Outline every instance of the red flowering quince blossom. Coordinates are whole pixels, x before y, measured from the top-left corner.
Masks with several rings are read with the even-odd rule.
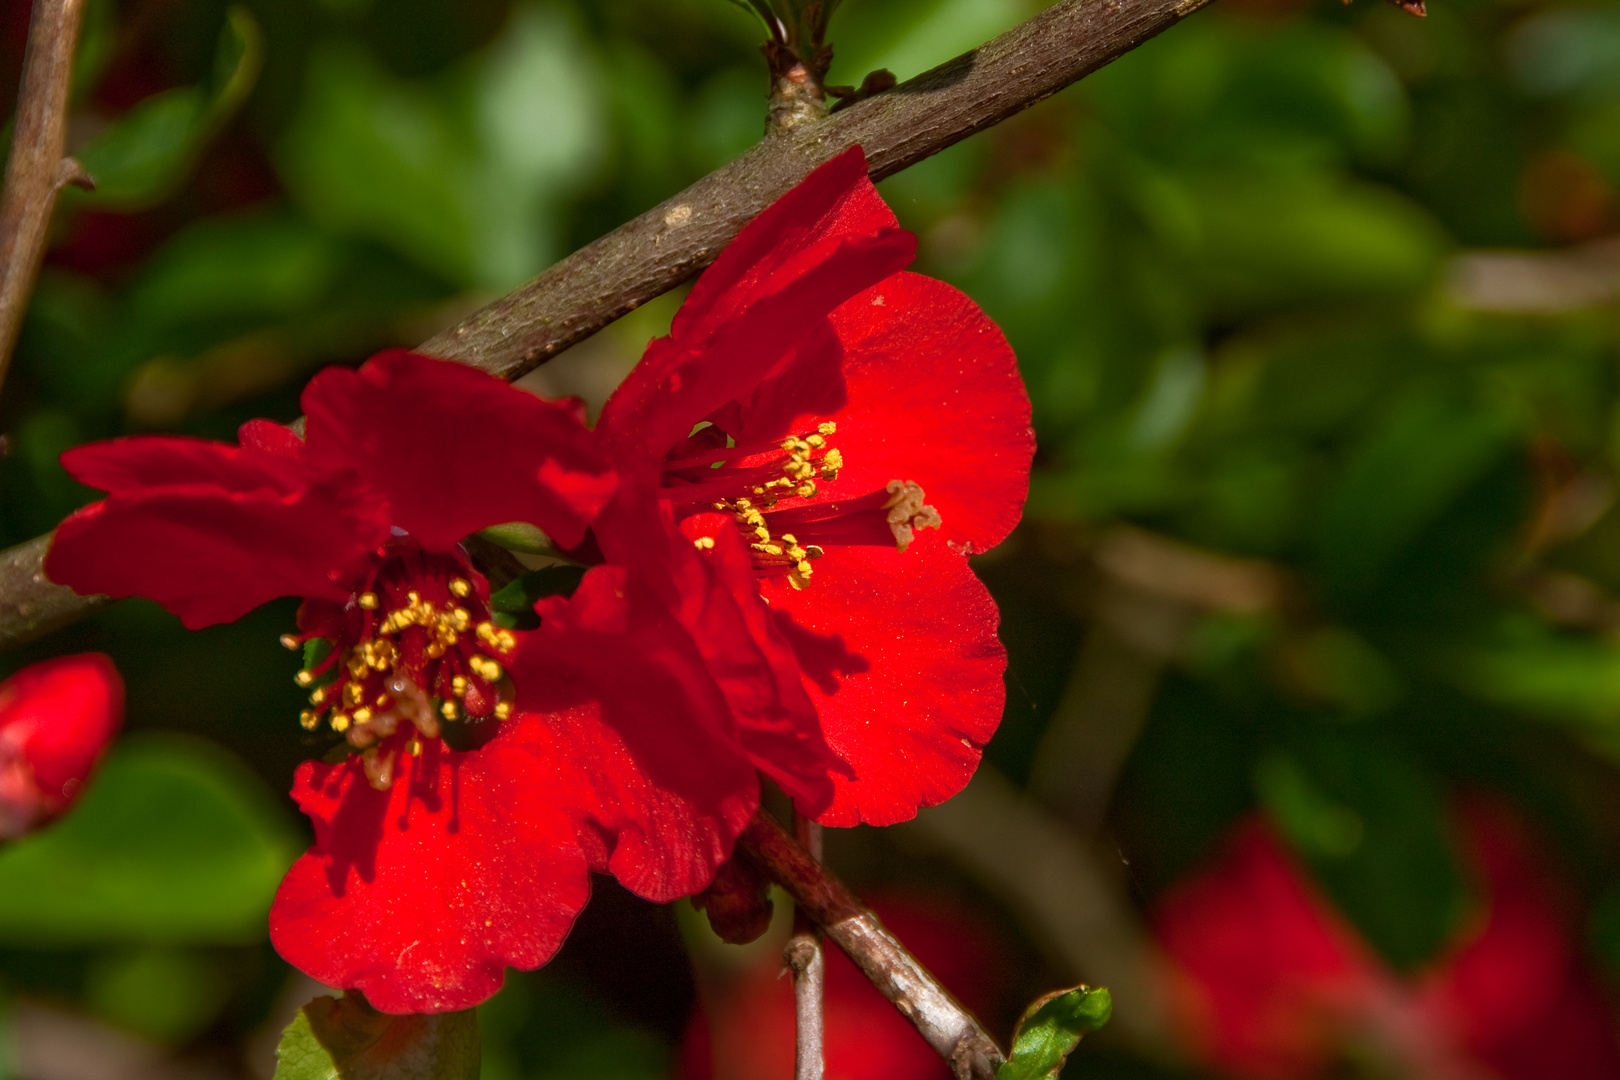
[[[122,680],[108,656],[96,653],[50,659],[28,666],[0,684],[0,841],[15,839],[50,822],[70,808],[122,722],[124,690]]]
[[[302,724],[341,733],[352,752],[344,761],[306,762],[297,772],[292,795],[314,824],[316,843],[289,871],[270,911],[271,938],[284,957],[324,984],[360,989],[385,1012],[430,1012],[469,1007],[498,989],[506,966],[534,968],[552,956],[588,895],[588,872],[571,813],[576,797],[545,718],[515,714],[507,665],[517,638],[491,621],[489,586],[459,545],[465,536],[496,524],[527,521],[564,544],[578,544],[617,480],[573,408],[540,400],[465,366],[393,351],[352,370],[330,369],[314,377],[302,395],[306,438],[265,420],[243,426],[238,447],[172,436],[129,438],[70,450],[62,462],[77,479],[110,493],[62,523],[46,561],[49,576],[80,591],[154,598],[193,628],[230,620],[279,595],[304,597],[289,648],[320,638],[330,649],[297,677],[312,693]]]
[[[1407,976],[1389,970],[1355,929],[1332,908],[1268,826],[1254,819],[1236,829],[1217,862],[1173,886],[1156,906],[1154,926],[1179,975],[1176,1003],[1188,1040],[1201,1060],[1226,1075],[1254,1080],[1304,1080],[1331,1075],[1346,1055],[1381,1060],[1390,1074],[1441,1080],[1620,1080],[1620,1041],[1610,1003],[1580,958],[1566,883],[1544,863],[1535,841],[1514,813],[1493,800],[1467,799],[1460,805],[1460,831],[1479,903],[1438,957]]]
[[[1029,402],[1007,339],[967,296],[943,282],[905,271],[917,247],[870,182],[859,147],[819,168],[747,226],[698,280],[665,338],[656,340],[606,405],[597,428],[621,484],[591,528],[595,542],[631,610],[663,609],[667,625],[685,632],[685,650],[699,654],[730,709],[725,727],[704,734],[726,752],[691,761],[693,770],[727,770],[757,800],[756,780],[737,760],[768,776],[825,825],[891,824],[954,795],[968,781],[1002,713],[1005,659],[994,602],[968,566],[968,556],[1001,542],[1021,517],[1034,445]]]

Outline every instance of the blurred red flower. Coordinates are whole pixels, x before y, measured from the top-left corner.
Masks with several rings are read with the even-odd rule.
[[[793,1075],[796,1039],[792,981],[784,972],[780,953],[772,951],[728,984],[709,994],[692,1018],[682,1050],[680,1080],[780,1080]],[[826,946],[824,1015],[826,1080],[949,1080],[953,1071],[836,946]],[[971,909],[935,898],[879,895],[870,902],[885,924],[964,1005],[983,1017],[1004,1006],[1008,981],[1005,944],[993,927]]]
[[[1538,857],[1532,839],[1514,815],[1492,802],[1468,801],[1459,818],[1482,906],[1438,959],[1408,978],[1390,971],[1314,886],[1266,824],[1254,819],[1237,828],[1218,863],[1173,886],[1157,907],[1154,920],[1162,943],[1179,970],[1179,1010],[1189,1041],[1207,1064],[1229,1075],[1266,1080],[1301,1080],[1322,1075],[1349,1053],[1384,1061],[1400,1073],[1438,1080],[1602,1080],[1620,1077],[1620,1034],[1606,996],[1580,962],[1562,885]]]
[[[303,393],[307,439],[263,420],[243,426],[240,447],[171,437],[131,438],[69,450],[63,463],[76,478],[111,493],[63,522],[45,564],[49,576],[82,592],[145,596],[160,602],[191,628],[227,621],[278,595],[304,596],[290,648],[312,641],[326,652],[298,676],[312,690],[305,728],[327,724],[358,752],[337,763],[307,762],[297,772],[292,795],[315,825],[316,844],[287,874],[270,915],[271,938],[282,955],[322,983],[361,990],[386,1012],[425,1012],[469,1007],[498,989],[506,966],[535,967],[553,954],[588,895],[588,873],[572,818],[576,795],[543,719],[511,716],[513,691],[503,665],[517,641],[491,622],[488,585],[459,546],[466,535],[491,525],[529,521],[565,544],[577,544],[616,480],[572,408],[545,402],[471,368],[401,352],[379,355],[356,371],[331,369],[316,376]]]
[[[105,655],[94,653],[52,659],[28,666],[0,684],[0,841],[13,840],[46,824],[70,809],[123,720],[124,686],[115,666]]]

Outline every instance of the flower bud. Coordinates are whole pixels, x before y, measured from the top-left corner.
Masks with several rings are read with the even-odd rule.
[[[0,685],[0,841],[15,839],[52,821],[69,808],[122,721],[124,689],[119,674],[108,656],[93,653],[48,660],[25,668]]]

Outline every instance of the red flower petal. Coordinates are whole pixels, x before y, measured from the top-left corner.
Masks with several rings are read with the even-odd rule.
[[[1297,1080],[1316,1075],[1333,1055],[1336,1045],[1371,996],[1378,993],[1382,972],[1357,934],[1318,895],[1308,879],[1263,825],[1255,821],[1238,831],[1220,864],[1176,885],[1159,903],[1154,920],[1165,949],[1189,977],[1182,985],[1187,1018],[1211,1065],[1236,1075],[1273,1080]]]
[[[279,457],[292,460],[302,460],[305,447],[303,440],[290,428],[265,419],[252,419],[239,427],[238,442],[242,447],[255,449]]]
[[[638,596],[621,568],[599,567],[589,572],[572,598],[540,602],[541,628],[523,636],[508,666],[519,689],[518,709],[545,714],[562,758],[575,762],[581,772],[573,802],[583,820],[595,868],[612,872],[629,889],[649,899],[667,901],[705,888],[758,806],[758,783],[752,768],[723,724],[728,716],[724,702],[683,630],[647,598]]]
[[[292,461],[251,448],[182,437],[149,436],[117,439],[73,448],[61,454],[61,464],[79,482],[111,493],[148,492],[155,488],[204,487],[231,493],[271,491],[281,495],[297,491],[321,475]]]
[[[589,896],[588,870],[569,818],[557,807],[569,797],[561,770],[547,771],[543,757],[532,752],[539,721],[525,718],[479,751],[458,754],[429,739],[419,758],[400,753],[394,783],[387,792],[369,787],[357,757],[337,766],[309,762],[298,769],[292,794],[315,827],[316,845],[289,870],[270,912],[271,940],[284,958],[323,984],[362,990],[375,1007],[391,1013],[438,1012],[472,1007],[500,989],[507,965],[529,970],[549,960]]]
[[[64,464],[82,481],[111,489],[115,494],[76,512],[58,528],[44,567],[49,578],[85,594],[138,595],[158,601],[192,629],[235,619],[268,600],[287,595],[345,599],[348,589],[333,582],[388,534],[375,498],[367,498],[352,474],[325,476],[263,453],[189,440],[141,439],[82,447],[64,454]]]
[[[738,740],[756,768],[772,778],[810,816],[826,811],[833,794],[829,773],[849,774],[848,766],[833,753],[823,734],[820,718],[804,687],[797,656],[775,625],[759,596],[757,578],[736,526],[728,514],[700,514],[681,521],[671,574],[685,592],[680,616],[726,698],[736,723]],[[692,542],[702,537],[711,541],[703,558]]]
[[[0,839],[12,839],[42,824],[70,807],[123,720],[124,686],[109,657],[94,653],[53,659],[30,665],[0,684]]]
[[[756,444],[815,429],[825,419],[838,424],[829,441],[843,454],[844,467],[814,503],[863,495],[897,479],[918,483],[943,519],[942,536],[979,553],[1002,541],[1021,517],[1035,445],[1029,401],[1012,350],[1001,331],[968,297],[948,284],[917,274],[901,272],[849,300],[832,314],[835,337],[808,341],[784,370],[761,386],[743,416],[744,430],[733,432],[739,443]]]
[[[779,358],[843,301],[908,265],[915,253],[915,237],[903,230],[868,179],[864,155],[858,146],[820,167],[746,226],[698,281],[676,317],[670,337],[656,341],[605,406],[598,430],[614,444],[661,459],[694,425],[726,402],[744,398]]]
[[[388,500],[393,524],[412,534],[428,550],[449,550],[471,533],[493,525],[519,521],[533,523],[566,548],[579,544],[587,525],[611,494],[616,481],[591,437],[568,406],[549,403],[467,366],[396,350],[375,356],[357,371],[330,367],[316,376],[304,390],[308,453],[313,461],[352,468]]]
[[[831,548],[817,563],[811,585],[797,593],[779,579],[767,579],[762,586],[780,630],[795,649],[830,747],[855,770],[853,779],[834,776],[835,802],[818,820],[827,825],[890,824],[911,818],[918,808],[948,800],[966,784],[1003,713],[1005,652],[996,636],[998,617],[994,602],[965,559],[932,533],[923,533],[905,553],[882,547]]]

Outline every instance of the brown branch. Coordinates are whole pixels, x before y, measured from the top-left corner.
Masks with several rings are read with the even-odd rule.
[[[864,146],[874,179],[890,176],[1042,100],[1150,39],[1212,0],[1064,0],[1034,18],[967,54],[820,121],[776,131],[754,148],[676,196],[567,257],[524,286],[422,344],[419,351],[463,362],[512,380],[703,270],[747,222],[821,163],[857,144]],[[104,598],[81,598],[77,611],[35,581],[49,538],[43,536],[0,555],[0,649],[12,648],[91,612]],[[11,609],[48,600],[62,610],[49,628],[11,616]]]
[[[1205,5],[1210,0],[1066,0],[977,49],[825,119],[776,132],[741,157],[672,198],[569,256],[523,287],[423,344],[423,352],[459,360],[511,380],[694,275],[709,263],[748,221],[819,165],[856,144],[865,147],[874,179],[890,176],[1042,100],[1139,45]]]
[[[794,977],[796,1028],[796,1057],[795,1080],[824,1080],[824,1032],[825,961],[819,929],[801,906],[795,908],[793,933],[784,949],[784,959]],[[822,826],[794,813],[795,831],[799,844],[812,859],[819,863],[823,859]]]
[[[1006,1057],[977,1021],[924,969],[835,876],[804,850],[775,820],[761,810],[739,838],[740,848],[793,897],[798,908],[814,920],[952,1067],[959,1080],[992,1080]]]
[[[34,0],[12,144],[0,204],[0,385],[4,378],[45,248],[50,220],[58,192],[69,183],[89,183],[78,163],[64,156],[71,66],[85,0]]]

